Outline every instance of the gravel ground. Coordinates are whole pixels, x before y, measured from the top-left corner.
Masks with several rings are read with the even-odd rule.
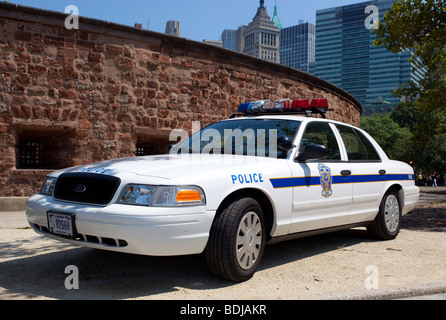
[[[427,295],[446,292],[446,204],[444,194],[422,202],[416,209],[404,217],[403,228],[396,240],[382,242],[369,238],[365,229],[358,228],[346,231],[290,241],[268,246],[260,269],[250,281],[239,284],[218,280],[208,273],[202,255],[179,257],[151,257],[122,254],[72,246],[39,236],[30,229],[19,228],[6,217],[0,217],[0,299],[187,299],[200,299],[204,300],[225,299],[385,299],[402,298],[414,295]],[[75,265],[79,271],[79,290],[66,290],[64,283],[67,276],[64,272],[67,265]]]

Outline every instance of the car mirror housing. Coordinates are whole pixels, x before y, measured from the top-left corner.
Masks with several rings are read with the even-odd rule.
[[[277,148],[282,151],[287,152],[293,147],[293,144],[291,140],[288,136],[280,136],[277,140]]]
[[[321,159],[326,157],[328,155],[328,151],[323,145],[315,144],[310,144],[306,146],[305,146],[302,153],[299,154],[296,159],[297,161],[302,162],[309,160]]]

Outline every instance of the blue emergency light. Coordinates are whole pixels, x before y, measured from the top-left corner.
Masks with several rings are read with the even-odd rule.
[[[326,112],[334,110],[329,108],[327,99],[321,99],[313,99],[311,102],[307,99],[298,99],[290,101],[289,99],[284,99],[272,101],[268,100],[261,100],[250,102],[240,104],[237,111],[243,115],[255,115],[279,113],[282,114],[305,114],[308,116],[312,116],[312,114],[321,114],[324,118]]]

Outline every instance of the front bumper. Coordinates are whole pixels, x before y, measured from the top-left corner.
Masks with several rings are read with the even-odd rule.
[[[205,206],[164,208],[159,208],[113,204],[106,206],[95,206],[56,201],[53,197],[37,194],[28,199],[26,206],[26,214],[29,224],[36,232],[57,240],[88,247],[113,251],[154,256],[169,256],[195,254],[203,252],[207,243],[212,222],[216,211],[207,211]],[[60,236],[49,232],[47,215],[48,211],[75,215],[75,227],[78,234],[74,237]]]

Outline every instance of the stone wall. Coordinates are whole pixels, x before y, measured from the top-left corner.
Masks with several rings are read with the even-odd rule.
[[[181,38],[92,19],[81,18],[79,30],[69,30],[64,27],[65,14],[9,4],[0,3],[0,196],[28,196],[37,191],[44,176],[55,169],[84,164],[106,159],[134,156],[136,151],[146,154],[153,154],[167,151],[169,133],[176,128],[191,130],[192,121],[200,121],[202,126],[227,118],[237,110],[238,104],[258,99],[301,98],[327,98],[334,111],[329,117],[359,126],[361,106],[352,96],[327,82],[296,70],[272,63],[268,63],[239,53]]]

